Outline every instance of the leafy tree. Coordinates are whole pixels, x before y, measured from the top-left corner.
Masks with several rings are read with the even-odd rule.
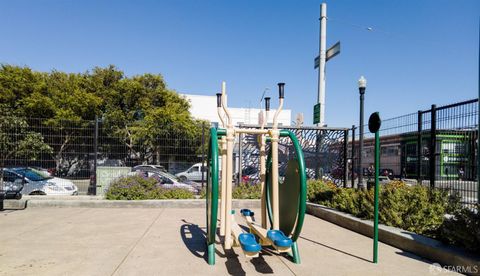
[[[14,158],[20,158],[28,160],[36,160],[43,154],[48,154],[52,153],[52,148],[44,142],[43,136],[39,133],[30,130],[27,121],[11,110],[4,105],[0,105],[0,110],[3,116],[0,116],[0,168],[5,167],[7,160]],[[0,182],[3,188],[3,170],[1,170]]]
[[[39,121],[32,118],[41,118],[41,126],[37,131],[47,138],[53,152],[51,157],[56,161],[57,172],[66,172],[75,164],[84,165],[89,156],[78,156],[78,147],[82,147],[84,152],[93,152],[93,142],[82,137],[92,137],[94,119],[96,115],[103,119],[102,129],[106,140],[101,150],[107,153],[106,157],[115,155],[114,149],[109,152],[108,143],[115,144],[119,141],[127,147],[128,153],[120,158],[142,161],[157,162],[178,152],[179,148],[188,148],[194,156],[196,151],[201,153],[200,144],[194,137],[200,137],[202,122],[193,119],[188,111],[189,103],[175,92],[168,89],[161,75],[147,74],[129,77],[112,65],[104,68],[96,67],[92,71],[79,74],[54,71],[47,73],[33,71],[27,67],[2,65],[0,69],[0,104],[4,104],[26,118],[26,123],[32,126],[39,126]],[[118,158],[122,155],[117,153]],[[165,143],[166,138],[169,142]]]
[[[22,99],[34,93],[38,93],[42,88],[44,84],[43,79],[45,74],[32,71],[29,67],[21,67],[9,65],[0,65],[0,104],[4,104],[17,112],[17,114],[22,114],[23,110],[21,107],[22,103]]]

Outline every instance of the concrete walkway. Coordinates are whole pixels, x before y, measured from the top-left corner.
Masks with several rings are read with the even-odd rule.
[[[372,240],[366,237],[311,216],[307,215],[299,245],[302,261],[301,265],[295,265],[287,258],[264,251],[259,258],[246,259],[239,248],[225,252],[221,244],[217,245],[218,253],[215,266],[210,266],[206,263],[204,234],[205,228],[205,209],[103,208],[28,208],[24,210],[0,212],[0,275],[200,275],[247,275],[264,274],[287,275],[434,275],[430,262],[382,243],[379,248],[379,264],[371,264]]]

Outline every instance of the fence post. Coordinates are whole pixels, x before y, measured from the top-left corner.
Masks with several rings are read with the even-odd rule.
[[[320,129],[316,129],[315,132],[316,132],[315,143],[316,143],[315,146],[316,147],[315,152],[315,179],[320,179],[320,156],[321,144],[321,140],[322,130]]]
[[[346,188],[347,186],[348,165],[347,160],[347,153],[348,135],[348,130],[344,130],[344,137],[343,154],[344,170],[343,179],[343,187]]]
[[[355,188],[354,182],[355,170],[355,132],[355,125],[352,125],[352,135],[351,154],[351,187],[354,188]]]
[[[88,194],[92,195],[96,195],[97,189],[97,170],[98,150],[98,136],[99,120],[97,115],[95,115],[94,137],[94,152],[93,169],[93,173],[91,177],[91,180],[93,175],[93,182],[89,184],[89,189]]]
[[[435,187],[436,165],[436,105],[432,105],[431,108],[431,120],[430,141],[430,147],[429,151],[430,155],[429,166],[430,184],[430,187],[433,188]]]
[[[421,110],[419,110],[418,113],[418,119],[417,126],[418,130],[417,135],[417,157],[416,164],[417,178],[417,182],[421,183],[422,181],[422,134],[423,114]],[[405,156],[407,156],[407,154],[405,151]],[[406,152],[406,147],[405,150]]]
[[[205,165],[204,167],[205,161],[205,125],[202,121],[202,136],[201,140],[202,148],[202,158],[201,175],[202,190],[204,187],[204,181]]]
[[[240,133],[239,136],[239,157],[238,166],[239,170],[237,176],[238,174],[237,184],[238,186],[241,182],[242,177],[243,163],[243,144],[244,134]]]

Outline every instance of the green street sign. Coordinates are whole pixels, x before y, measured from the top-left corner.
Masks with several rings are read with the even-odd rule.
[[[319,103],[314,106],[313,118],[313,122],[314,124],[318,124],[320,121],[320,103]]]

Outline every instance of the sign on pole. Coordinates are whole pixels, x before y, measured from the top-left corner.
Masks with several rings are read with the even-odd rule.
[[[340,53],[340,41],[336,43],[326,51],[326,61],[334,57]],[[318,68],[319,64],[319,57],[317,56],[314,61],[314,69]]]
[[[315,105],[314,105],[313,122],[313,124],[318,124],[320,121],[320,103],[319,103]]]

